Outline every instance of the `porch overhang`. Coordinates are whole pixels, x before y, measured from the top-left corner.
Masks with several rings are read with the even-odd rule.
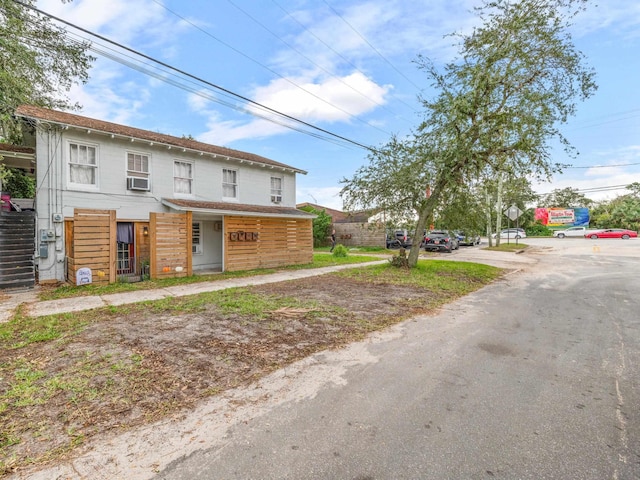
[[[25,169],[29,171],[35,167],[35,149],[28,147],[23,147],[6,144],[0,144],[0,157],[2,157],[4,165],[8,167]]]
[[[163,205],[171,209],[179,212],[190,211],[194,213],[202,213],[223,216],[243,216],[298,219],[314,219],[316,215],[290,207],[264,206],[223,202],[211,202],[181,199],[169,199],[163,198],[161,201]]]

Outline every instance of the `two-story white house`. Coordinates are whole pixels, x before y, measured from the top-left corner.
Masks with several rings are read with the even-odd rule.
[[[34,148],[36,168],[36,265],[40,282],[75,281],[78,269],[91,269],[93,282],[112,282],[130,275],[138,275],[146,269],[152,278],[189,275],[198,270],[242,270],[312,262],[312,215],[295,208],[296,175],[307,172],[258,155],[67,113],[30,106],[20,106],[15,113],[25,124],[25,146]]]

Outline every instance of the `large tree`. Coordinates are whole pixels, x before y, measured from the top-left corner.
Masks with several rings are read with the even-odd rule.
[[[584,194],[579,192],[577,189],[571,187],[567,187],[562,189],[555,189],[549,194],[542,197],[540,204],[541,207],[564,207],[569,208],[588,207],[594,203],[594,201],[588,198]]]
[[[73,84],[84,83],[88,78],[88,70],[93,59],[87,52],[88,44],[75,41],[68,37],[65,29],[56,25],[46,16],[32,9],[36,2],[32,0],[0,0],[0,140],[14,141],[19,134],[13,119],[15,108],[22,104],[32,104],[48,108],[71,109],[79,107],[70,103],[66,96]]]
[[[573,17],[588,4],[588,0],[486,0],[476,11],[482,23],[470,34],[459,37],[459,58],[444,66],[442,73],[429,58],[418,56],[417,65],[424,71],[438,93],[433,99],[423,99],[424,121],[404,142],[395,139],[378,153],[370,154],[371,165],[360,169],[351,180],[344,180],[343,197],[347,206],[396,208],[396,199],[411,195],[418,219],[416,231],[421,233],[442,198],[460,185],[475,182],[489,171],[496,175],[505,171],[510,176],[535,176],[547,178],[561,166],[551,161],[551,142],[553,138],[559,139],[571,155],[570,146],[558,128],[576,111],[576,102],[592,95],[596,88],[593,71],[583,65],[584,57],[574,46],[568,30]],[[386,175],[386,190],[374,196],[369,190],[370,184],[381,186],[381,179],[372,177],[377,172],[384,174],[381,156],[388,147],[394,152],[399,143],[406,153],[400,172],[414,173],[425,182],[409,191],[401,190],[408,183],[404,177]],[[408,260],[412,267],[417,261],[420,244],[415,241]],[[391,182],[395,178],[401,178],[400,184]],[[428,187],[430,192],[428,196],[422,194]]]

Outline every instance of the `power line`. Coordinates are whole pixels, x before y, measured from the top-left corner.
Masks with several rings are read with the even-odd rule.
[[[220,86],[177,68],[143,53],[121,44],[99,34],[90,31],[65,20],[43,11],[33,6],[21,2],[17,0],[13,0],[13,2],[46,16],[101,40],[116,46],[175,72],[211,87],[259,108],[310,128],[341,140],[348,143],[370,151],[375,151],[372,147],[360,143],[329,131],[297,118],[274,109]]]
[[[356,93],[364,98],[368,101],[396,116],[398,115],[385,106],[375,101],[365,94],[347,83],[341,78],[337,76],[301,52],[295,47],[282,38],[253,16],[248,12],[231,0],[226,0],[232,5],[255,23],[262,27],[266,31],[296,53],[309,62]],[[334,107],[342,111],[372,127],[377,129],[389,135],[390,133],[382,130],[366,121],[360,119],[357,115],[353,115],[338,107],[329,102],[325,102]],[[305,89],[299,86],[297,86],[307,93],[311,93]]]
[[[284,12],[288,16],[297,23],[307,32],[312,36],[335,54],[351,67],[365,76],[368,76],[363,72],[354,64],[331,46],[319,37],[309,29],[287,10],[279,4],[276,0],[271,1]],[[400,98],[392,94],[393,97],[401,103],[402,103],[416,113],[420,113],[414,107],[410,105]]]
[[[108,52],[96,46],[98,42],[91,42],[90,50],[102,56],[112,60],[130,68],[186,91],[239,112],[251,115],[279,125],[286,128],[341,146],[345,146],[344,142],[340,143],[334,138],[321,135],[317,133],[299,128],[293,125],[285,123],[272,116],[267,116],[259,114],[257,110],[250,110],[224,100],[215,96],[213,92],[203,91],[202,87],[194,82],[186,79],[195,86],[186,85],[179,76],[172,73],[157,69],[157,71],[151,70],[152,66],[143,62],[137,63],[139,61],[132,57],[123,54],[103,45],[100,46],[115,53]],[[86,41],[86,38],[74,33],[67,32],[67,38],[72,42],[79,42],[69,36],[74,35]],[[169,77],[173,76],[181,80],[174,80]]]
[[[636,163],[621,164],[611,165],[604,165],[582,166],[570,166],[562,167],[566,169],[572,168],[570,169],[584,169],[601,168],[620,167],[631,166],[640,165],[640,161]]]
[[[336,105],[333,104],[279,73],[228,44],[179,14],[157,0],[152,0],[172,14],[191,26],[197,29],[203,33],[255,63],[304,92],[322,102],[369,126],[389,135],[391,134],[383,130]],[[374,102],[368,97],[337,77],[333,75],[296,50],[245,11],[229,0],[232,5],[285,44],[299,54],[304,58],[323,70],[354,91],[368,100],[382,107],[383,106]]]
[[[422,89],[417,85],[396,67],[363,36],[360,32],[343,17],[325,0],[322,1],[332,10],[332,12],[339,18],[355,33],[381,58],[394,70],[419,91]]]

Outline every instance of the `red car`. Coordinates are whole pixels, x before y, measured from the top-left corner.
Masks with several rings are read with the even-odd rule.
[[[585,238],[595,239],[604,238],[616,238],[627,239],[638,236],[637,232],[635,231],[624,229],[605,229],[585,234]]]

